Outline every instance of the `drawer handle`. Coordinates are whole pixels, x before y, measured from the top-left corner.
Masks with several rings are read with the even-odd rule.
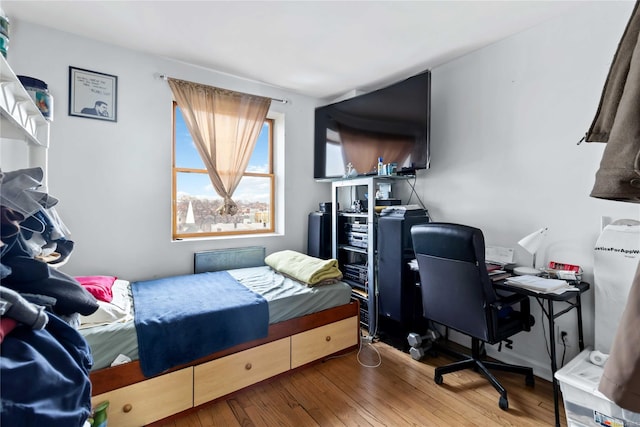
[[[132,409],[133,408],[131,404],[125,404],[122,409],[124,413],[129,413]]]
[[[331,340],[331,336],[326,336],[325,340],[327,341],[325,342],[330,342]]]
[[[247,370],[251,370],[252,369],[252,365],[251,363],[247,363],[245,366],[246,371]]]

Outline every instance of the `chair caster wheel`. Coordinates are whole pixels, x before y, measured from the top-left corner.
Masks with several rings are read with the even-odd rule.
[[[499,405],[500,409],[505,410],[505,412],[508,408],[508,401],[506,397],[501,396],[499,400]]]
[[[535,380],[533,375],[527,375],[525,378],[525,385],[530,387],[534,387],[535,383]]]
[[[441,375],[436,374],[434,377],[434,380],[437,385],[441,385],[443,382],[443,376]]]

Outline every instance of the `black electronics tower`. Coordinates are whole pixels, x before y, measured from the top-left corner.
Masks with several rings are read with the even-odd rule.
[[[308,242],[307,255],[323,259],[328,259],[332,257],[331,248],[332,232],[331,227],[332,221],[330,212],[310,212],[308,220]]]
[[[395,332],[405,338],[407,333],[422,321],[422,306],[419,285],[419,276],[417,272],[411,270],[408,264],[415,257],[413,249],[410,230],[413,225],[430,222],[426,212],[423,208],[413,210],[398,210],[392,213],[380,216],[378,223],[377,245],[378,251],[378,285],[380,328],[384,330],[384,324],[393,325]],[[383,322],[387,318],[392,322]]]

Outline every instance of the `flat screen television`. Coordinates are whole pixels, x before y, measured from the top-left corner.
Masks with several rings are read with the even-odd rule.
[[[395,163],[398,174],[414,174],[416,170],[430,168],[430,71],[426,71],[381,89],[315,109],[314,164],[314,178],[319,180],[345,177],[350,163],[360,176],[376,174],[378,158],[382,157],[384,164]]]

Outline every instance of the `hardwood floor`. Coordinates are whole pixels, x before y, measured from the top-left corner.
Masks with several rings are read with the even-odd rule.
[[[441,353],[438,357],[427,356],[421,361],[415,361],[409,355],[382,342],[362,346],[361,352],[347,354],[252,387],[219,401],[205,405],[191,413],[155,424],[164,427],[253,426],[450,426],[550,426],[554,424],[552,383],[536,377],[535,387],[526,387],[523,376],[507,373],[495,373],[508,392],[509,408],[506,412],[498,408],[498,392],[481,375],[470,370],[445,375],[443,385],[435,385],[433,377],[435,367],[450,363],[451,359]],[[376,365],[379,360],[374,348],[380,353],[381,363],[376,367],[366,367],[362,365]],[[561,423],[567,426],[561,401]]]

